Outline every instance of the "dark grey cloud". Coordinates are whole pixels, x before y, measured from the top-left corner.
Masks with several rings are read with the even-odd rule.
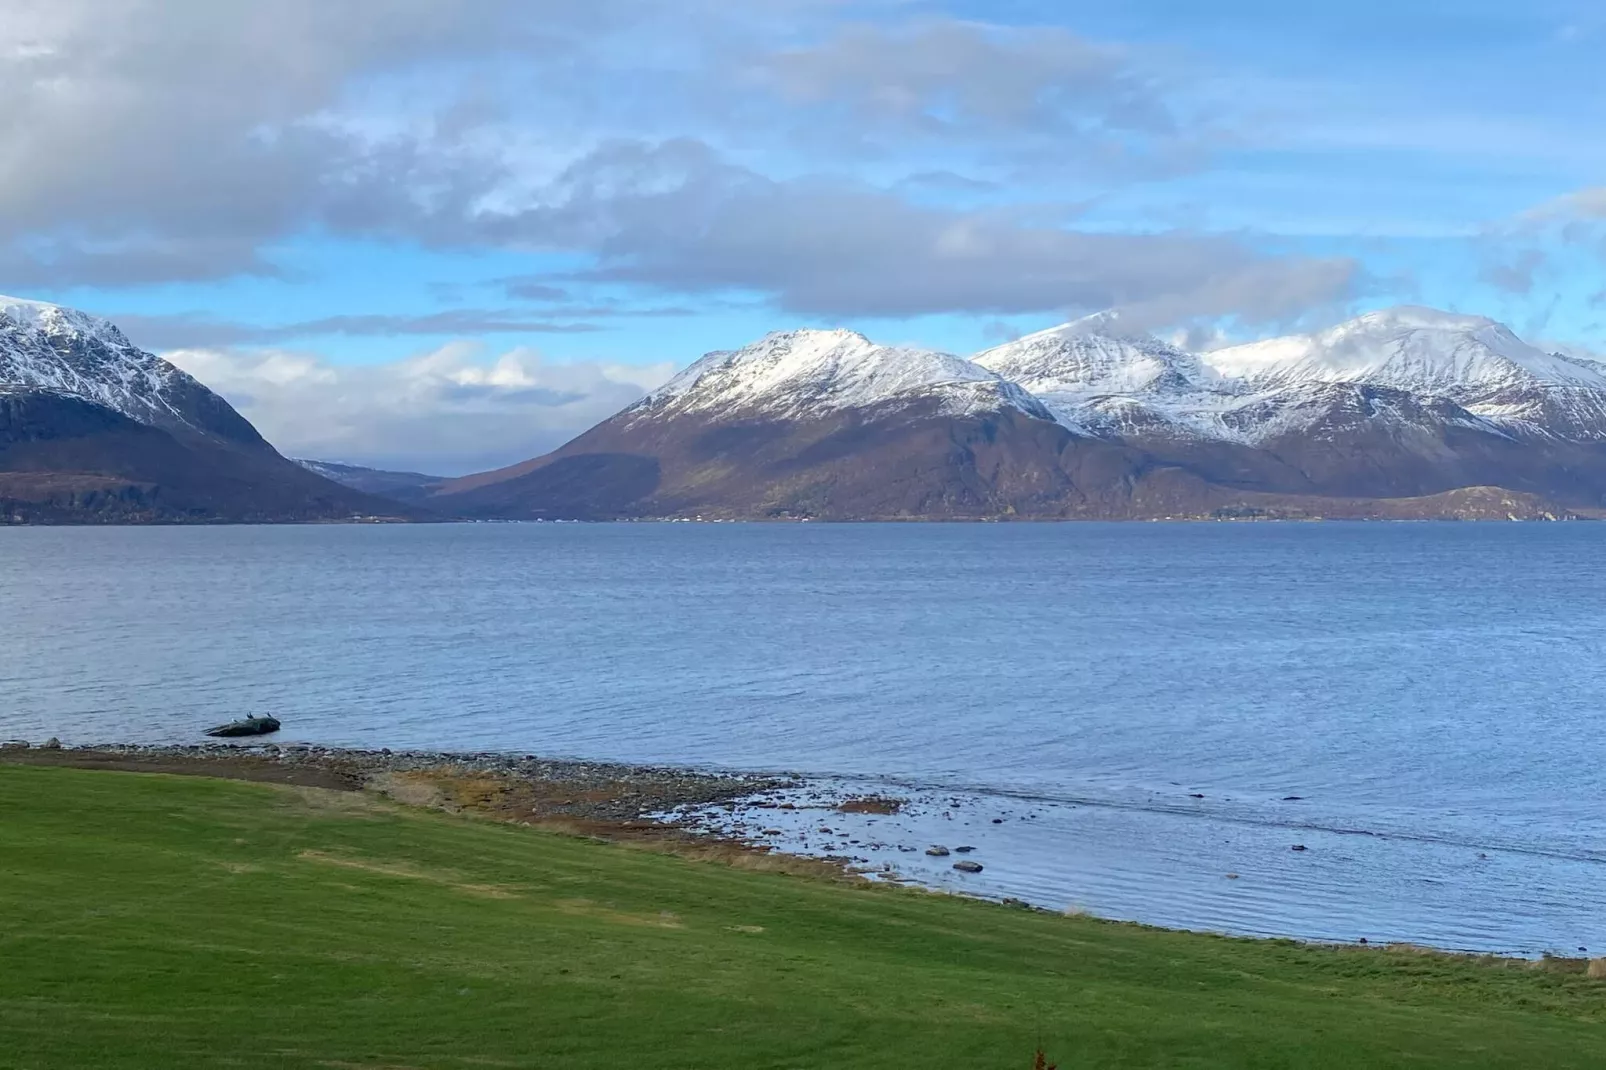
[[[772,51],[753,58],[743,70],[749,80],[788,102],[825,141],[846,139],[872,149],[917,143],[953,148],[993,163],[1028,163],[1064,170],[1143,174],[1168,173],[1198,165],[1225,134],[1199,116],[1179,117],[1162,77],[1144,67],[1130,50],[1090,40],[1059,27],[1006,27],[954,19],[927,18],[908,22],[851,24],[814,43]]]
[[[584,334],[605,329],[600,320],[623,318],[677,318],[698,315],[698,310],[683,306],[632,306],[620,301],[540,307],[538,315],[506,310],[463,308],[424,314],[351,314],[274,324],[262,324],[220,319],[196,313],[161,315],[111,312],[107,314],[129,337],[147,349],[279,344],[287,341],[328,336],[397,337],[411,336],[464,337],[504,334]]]
[[[968,212],[918,205],[871,186],[821,179],[775,181],[724,161],[707,144],[681,139],[659,144],[620,142],[604,147],[566,171],[547,193],[547,203],[527,211],[478,220],[490,240],[591,248],[599,266],[571,274],[574,282],[640,285],[672,293],[763,293],[786,311],[819,316],[906,316],[953,311],[995,314],[1121,307],[1159,319],[1231,314],[1250,322],[1271,322],[1347,295],[1357,283],[1357,266],[1349,259],[1266,256],[1238,237],[1176,231],[1134,235],[1078,231],[1005,212]]]
[[[310,226],[406,228],[406,221],[486,193],[504,176],[493,160],[469,148],[474,134],[495,118],[495,110],[468,108],[464,89],[451,90],[396,123],[383,99],[385,80],[509,56],[539,64],[578,54],[630,0],[472,0],[386,0],[382,12],[365,0],[279,0],[269,5],[218,4],[210,0],[0,0],[0,101],[0,282],[8,286],[90,284],[117,285],[275,271],[264,246]]]
[[[535,277],[509,277],[497,281],[508,298],[536,302],[564,302],[572,299],[571,291],[563,287],[555,286],[541,278]]]
[[[584,330],[602,316],[679,315],[688,310],[587,297],[587,282],[699,296],[734,294],[822,317],[964,311],[1002,314],[1121,305],[1162,315],[1234,314],[1266,321],[1346,291],[1356,271],[1349,261],[1265,256],[1244,238],[1183,231],[1125,235],[1079,231],[1064,219],[1074,205],[1015,211],[942,207],[943,196],[984,200],[1006,174],[1045,166],[1140,178],[1197,165],[1221,138],[1209,117],[1179,113],[1168,86],[1131,53],[1054,29],[1014,29],[949,19],[908,19],[902,5],[772,0],[739,5],[693,0],[669,8],[643,0],[388,0],[381,18],[367,0],[283,0],[271,5],[218,4],[213,0],[0,0],[9,45],[0,56],[0,289],[133,284],[281,273],[273,244],[307,232],[459,250],[486,247],[564,253],[594,264],[508,297],[548,305],[536,316],[349,317],[279,326],[148,323],[150,331],[217,344],[268,343],[315,333],[376,334]],[[822,176],[776,179],[731,162],[721,146],[821,162]],[[696,130],[699,136],[624,138],[598,145],[594,131]],[[859,149],[878,155],[882,187],[851,179]],[[841,28],[843,14],[871,6],[880,20]],[[899,185],[897,162],[907,157],[912,178]]]
[[[114,314],[110,316],[133,341],[148,349],[270,344],[318,336],[394,336],[415,335],[455,337],[497,334],[565,334],[594,332],[601,328],[593,323],[524,317],[514,313],[472,309],[464,309],[421,315],[344,315],[273,325],[266,325],[220,320],[198,315],[170,315]]]
[[[493,280],[507,298],[529,302],[547,316],[580,319],[679,318],[697,315],[706,310],[682,305],[673,306],[647,305],[615,297],[576,294],[570,287],[554,285],[550,275],[509,277]]]
[[[891,188],[895,192],[917,195],[936,194],[956,194],[964,196],[990,196],[1004,192],[1006,187],[999,182],[975,178],[947,170],[920,172],[903,177]]]
[[[1490,285],[1503,292],[1515,295],[1527,295],[1533,291],[1538,273],[1547,266],[1549,257],[1542,250],[1530,248],[1516,251],[1504,258],[1495,260],[1485,265],[1481,273],[1481,278]]]

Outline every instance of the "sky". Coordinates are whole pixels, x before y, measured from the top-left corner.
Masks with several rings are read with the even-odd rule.
[[[1124,0],[282,0],[258,6],[199,0],[0,0],[0,293],[65,303],[114,318],[141,347],[163,354],[220,391],[288,455],[455,475],[542,454],[639,397],[698,356],[799,326],[848,326],[877,340],[966,353],[1112,306],[1129,322],[1198,347],[1321,327],[1368,309],[1416,303],[1498,318],[1535,343],[1598,355],[1606,346],[1606,11],[1596,0],[1349,0]]]

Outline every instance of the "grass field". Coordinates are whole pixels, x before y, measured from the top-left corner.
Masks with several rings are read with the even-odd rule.
[[[561,1067],[566,1068],[967,1067],[1028,1069],[1039,1041],[1060,1067],[1599,1067],[1606,1064],[1606,983],[1554,970],[1442,956],[1235,940],[1048,915],[935,895],[757,872],[471,818],[403,809],[372,796],[179,777],[0,766],[0,1066],[26,1068],[153,1067]]]

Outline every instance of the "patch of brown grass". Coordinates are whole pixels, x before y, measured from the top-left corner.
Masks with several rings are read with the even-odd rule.
[[[459,875],[444,871],[429,871],[404,863],[375,861],[335,855],[315,850],[304,850],[296,856],[302,860],[405,879],[427,882],[476,896],[497,899],[519,898],[519,894],[505,887],[464,881]]]
[[[771,851],[767,848],[691,833],[676,827],[649,822],[612,822],[554,818],[519,824],[549,832],[702,862],[719,864],[745,871],[775,873],[834,881],[864,882],[860,875],[840,863]]]
[[[251,863],[221,861],[217,864],[225,870],[234,874],[243,874],[261,872],[264,867]]]
[[[287,803],[318,812],[338,814],[344,817],[395,813],[395,808],[386,801],[371,794],[335,789],[294,785],[270,785]]]
[[[561,912],[574,916],[594,918],[616,924],[667,929],[684,929],[685,925],[678,915],[668,911],[652,914],[617,910],[584,898],[559,900],[556,905]]]

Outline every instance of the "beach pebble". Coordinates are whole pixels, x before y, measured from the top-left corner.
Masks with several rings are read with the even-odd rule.
[[[982,872],[984,867],[979,863],[967,860],[954,863],[952,868],[958,871],[968,873],[978,873]]]
[[[929,856],[936,857],[944,857],[950,854],[949,848],[939,845],[935,845],[928,848],[925,853]]]

